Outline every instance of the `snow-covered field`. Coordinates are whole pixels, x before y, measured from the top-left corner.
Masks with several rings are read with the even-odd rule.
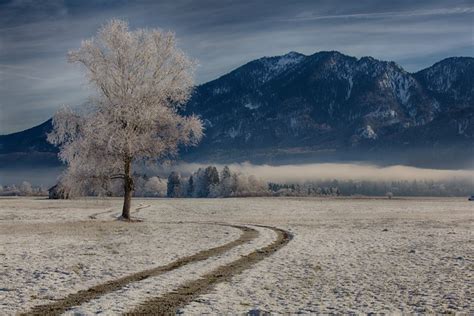
[[[341,199],[293,198],[191,199],[135,199],[132,214],[145,221],[138,223],[126,223],[115,220],[122,204],[120,199],[91,199],[67,201],[53,201],[35,198],[2,198],[0,202],[0,315],[30,310],[34,306],[50,303],[69,294],[146,269],[164,265],[183,257],[236,240],[242,233],[239,229],[214,223],[243,224],[258,231],[258,237],[217,256],[191,263],[158,276],[131,283],[125,287],[71,308],[70,313],[92,314],[99,312],[111,314],[128,311],[144,301],[168,293],[185,282],[195,279],[242,256],[271,243],[277,238],[275,232],[257,224],[283,228],[293,234],[293,239],[279,250],[226,282],[217,284],[210,292],[202,294],[180,310],[186,314],[223,314],[246,313],[257,310],[278,313],[385,312],[455,312],[474,313],[474,242],[473,238],[474,204],[463,199]]]

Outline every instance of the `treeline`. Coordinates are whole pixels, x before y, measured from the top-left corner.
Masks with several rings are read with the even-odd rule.
[[[273,196],[340,196],[341,192],[337,186],[323,185],[315,183],[296,184],[292,184],[268,183],[269,190]]]
[[[183,176],[178,172],[174,171],[170,173],[167,179],[156,176],[150,177],[146,175],[134,174],[134,196],[139,197],[207,198],[228,197],[285,196],[352,196],[356,195],[369,196],[429,196],[440,197],[447,196],[460,197],[474,195],[474,181],[453,179],[441,181],[426,180],[398,181],[321,180],[302,183],[268,183],[251,175],[246,175],[242,173],[233,171],[226,165],[221,171],[212,165],[205,168],[200,168],[189,176]],[[48,195],[47,189],[42,186],[34,186],[25,181],[18,185],[0,185],[0,196],[41,196]],[[86,193],[91,196],[121,196],[121,183],[118,181],[110,183],[105,187]],[[68,191],[59,182],[59,188]]]
[[[201,168],[188,177],[183,177],[177,172],[173,172],[168,176],[166,197],[230,197],[263,196],[353,196],[357,195],[366,196],[432,196],[436,197],[451,196],[455,197],[470,196],[474,191],[474,183],[469,181],[456,179],[440,181],[429,180],[373,181],[341,180],[324,180],[301,183],[268,183],[253,176],[231,171],[227,166],[220,171],[214,166],[209,166],[205,168]]]
[[[195,198],[238,197],[263,196],[267,196],[271,195],[267,182],[258,179],[254,176],[231,171],[227,165],[220,171],[214,166],[209,166],[205,168],[200,168],[195,172],[188,176],[183,176],[178,172],[174,171],[170,173],[167,179],[155,176],[150,177],[144,174],[134,173],[133,194],[136,197],[150,197]],[[91,188],[90,192],[85,193],[89,196],[121,196],[122,192],[121,183],[118,181],[106,183],[108,185],[95,188]],[[60,182],[58,186],[63,186]]]
[[[28,181],[24,181],[19,185],[14,184],[10,185],[0,185],[0,196],[43,196],[48,195],[47,189],[42,186],[32,186]]]
[[[301,184],[282,184],[270,183],[269,186],[272,195],[297,196],[351,196],[355,195],[372,196],[432,196],[436,197],[451,196],[455,197],[470,196],[474,191],[474,182],[465,180],[461,180],[451,179],[453,180],[435,181],[433,180],[373,181],[339,180],[314,181]]]
[[[270,195],[268,184],[252,175],[248,176],[241,173],[231,171],[227,165],[219,172],[215,166],[207,166],[209,167],[199,169],[188,177],[183,177],[177,172],[171,172],[168,178],[167,187],[167,197],[192,197],[196,198],[211,197],[238,197],[261,196],[266,196]]]

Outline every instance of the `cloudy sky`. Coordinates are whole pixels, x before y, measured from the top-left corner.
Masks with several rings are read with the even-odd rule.
[[[83,79],[83,74],[77,66],[67,64],[65,56],[68,50],[79,47],[81,39],[93,36],[100,25],[109,18],[116,17],[126,19],[132,27],[157,27],[175,32],[179,40],[180,47],[199,62],[196,78],[196,83],[203,83],[218,77],[250,60],[266,56],[280,55],[292,51],[308,54],[323,50],[337,50],[356,57],[369,55],[379,59],[395,61],[409,71],[416,71],[448,56],[474,56],[474,6],[472,0],[394,1],[376,0],[316,0],[298,1],[276,0],[271,1],[245,0],[236,1],[222,0],[165,0],[161,1],[87,0],[20,0],[0,1],[0,134],[18,131],[46,121],[61,104],[77,105],[82,103],[88,95],[88,88]]]

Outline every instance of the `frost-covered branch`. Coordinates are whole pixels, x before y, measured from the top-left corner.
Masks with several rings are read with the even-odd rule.
[[[73,193],[80,194],[93,185],[106,187],[111,179],[123,178],[125,196],[130,195],[132,188],[132,165],[140,161],[155,161],[176,155],[179,147],[196,145],[203,136],[203,124],[197,116],[182,116],[178,112],[188,100],[193,88],[193,75],[195,63],[176,47],[175,34],[158,30],[142,30],[130,31],[126,22],[118,20],[111,20],[100,29],[96,37],[83,41],[80,49],[69,52],[68,59],[70,63],[78,63],[84,67],[90,84],[96,88],[97,94],[89,112],[81,114],[65,107],[58,111],[53,119],[53,131],[47,136],[50,142],[60,146],[60,159],[69,166],[61,181],[67,182]]]

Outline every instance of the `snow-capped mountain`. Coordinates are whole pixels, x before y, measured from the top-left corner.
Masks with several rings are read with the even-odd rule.
[[[449,110],[449,107],[461,108],[472,107],[474,103],[474,58],[468,58],[452,57],[439,62],[430,67],[415,74],[416,79],[425,87],[429,94],[446,106],[445,110]]]
[[[405,148],[416,145],[431,148],[444,145],[452,146],[458,143],[474,143],[472,112],[474,105],[472,101],[473,89],[473,58],[449,58],[415,74],[409,73],[394,62],[381,61],[368,57],[358,59],[335,52],[321,52],[310,56],[293,53],[279,57],[263,58],[249,63],[218,79],[198,87],[194,96],[188,105],[188,111],[200,114],[206,121],[206,137],[197,152],[202,156],[225,156],[243,150],[245,155],[272,152],[304,152],[308,157],[317,152],[349,150],[354,152],[358,149],[382,149],[395,146]],[[427,130],[423,138],[416,137],[417,130]],[[445,130],[443,134],[437,135],[439,130]]]
[[[308,56],[294,52],[282,56],[266,57],[252,61],[215,80],[196,87],[194,95],[187,105],[186,112],[199,114],[205,122],[206,136],[198,147],[183,154],[187,160],[227,161],[246,160],[264,162],[292,161],[296,159],[313,160],[329,160],[341,158],[355,160],[374,160],[388,156],[395,163],[405,163],[424,164],[415,159],[438,161],[435,165],[444,164],[444,160],[454,156],[463,163],[472,161],[474,142],[474,58],[466,57],[447,58],[428,68],[415,73],[409,73],[395,63],[377,60],[371,57],[355,58],[336,52],[321,52]],[[52,147],[44,144],[44,133],[51,125],[47,123],[27,131],[0,137],[0,154],[7,155],[13,152],[50,151]]]

